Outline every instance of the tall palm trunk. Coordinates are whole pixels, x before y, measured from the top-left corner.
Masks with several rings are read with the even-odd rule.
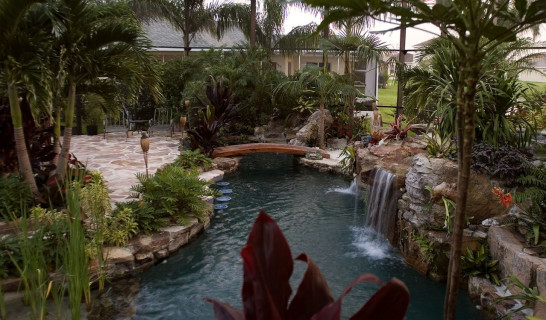
[[[56,108],[55,118],[54,131],[54,142],[53,151],[55,155],[53,159],[52,158],[51,163],[56,165],[58,161],[61,147],[60,141],[61,131],[61,118],[60,114],[62,110],[59,103]],[[56,173],[56,169],[52,171],[50,176],[52,176]]]
[[[184,27],[185,29],[183,33],[183,37],[185,56],[189,56],[191,48],[190,45],[190,11],[191,9],[190,5],[191,5],[189,1],[185,1],[184,6],[185,6],[184,11]]]
[[[350,85],[354,86],[354,80],[353,73],[351,67],[350,55],[350,51],[346,50],[344,53],[345,65],[344,71],[349,77],[349,81]],[[349,121],[349,125],[352,127],[354,119],[354,105],[356,97],[354,95],[350,95],[348,98],[348,107],[347,112]]]
[[[58,161],[57,162],[56,174],[58,181],[63,181],[66,175],[67,169],[68,158],[69,154],[72,135],[72,126],[74,115],[76,95],[76,83],[72,80],[70,80],[69,87],[68,99],[66,108],[65,119],[65,128],[62,146]]]
[[[321,149],[325,149],[325,123],[324,125],[325,117],[324,111],[325,107],[325,103],[324,99],[321,98],[320,103],[320,114],[317,131],[318,131],[319,144],[319,148]]]
[[[17,91],[17,87],[15,83],[11,81],[8,81],[8,90],[12,122],[14,129],[14,135],[19,168],[20,173],[28,184],[36,200],[42,200],[33,174],[29,156],[27,150],[25,138],[24,134],[22,114],[19,102],[19,97]],[[10,74],[7,70],[5,74]]]
[[[250,44],[253,48],[254,47],[256,42],[256,30],[257,10],[257,0],[251,0],[251,12],[250,31]]]
[[[467,203],[468,188],[470,177],[470,170],[472,159],[472,151],[476,122],[475,115],[476,111],[475,100],[477,79],[479,79],[480,70],[476,65],[476,54],[466,58],[466,60],[460,69],[458,82],[457,101],[457,126],[458,170],[457,193],[456,206],[450,256],[450,260],[444,306],[444,319],[449,320],[455,320],[461,269],[460,265],[462,246],[462,239],[465,220],[465,211]]]

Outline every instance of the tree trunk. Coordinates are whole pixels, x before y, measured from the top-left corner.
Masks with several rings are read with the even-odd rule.
[[[62,182],[66,176],[68,160],[72,135],[72,126],[74,115],[76,92],[76,83],[71,79],[69,86],[69,92],[67,102],[65,117],[65,126],[63,142],[57,165],[56,171],[57,181]]]
[[[257,5],[257,0],[251,0],[251,12],[250,31],[250,43],[251,47],[254,47],[256,42],[256,35]]]
[[[468,188],[470,177],[470,170],[472,159],[472,151],[476,121],[475,116],[476,111],[475,104],[476,86],[480,71],[475,66],[474,59],[467,58],[459,73],[457,96],[457,124],[458,172],[457,193],[455,213],[450,256],[450,260],[444,306],[444,320],[454,320],[456,316],[456,310],[460,279],[460,265],[462,246],[463,231],[465,223],[465,211],[467,202]]]
[[[183,37],[185,56],[189,56],[191,50],[190,43],[190,16],[191,6],[189,1],[184,1],[184,24]]]
[[[54,147],[53,151],[55,155],[53,159],[51,160],[51,164],[53,164],[57,165],[57,164],[59,157],[61,146],[60,142],[61,130],[61,117],[60,115],[62,111],[62,109],[59,104],[56,108],[55,120],[54,131]],[[54,175],[55,175],[56,171],[56,169],[52,171],[51,170],[50,177]]]
[[[325,103],[321,98],[320,105],[320,114],[318,126],[318,130],[319,146],[320,149],[325,149],[325,128],[324,121],[325,116],[324,115]]]
[[[10,110],[14,132],[15,143],[20,173],[25,180],[29,185],[35,199],[40,201],[41,197],[33,174],[29,156],[27,150],[24,134],[22,114],[19,102],[19,97],[17,92],[17,88],[15,83],[8,81],[8,89],[10,106]],[[6,74],[10,74],[7,71]]]

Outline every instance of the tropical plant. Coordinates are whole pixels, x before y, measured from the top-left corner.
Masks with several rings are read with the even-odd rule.
[[[438,158],[446,157],[450,157],[456,150],[453,139],[451,135],[444,137],[439,133],[437,129],[433,129],[430,135],[426,134],[424,136],[427,142],[427,151],[430,156]]]
[[[482,244],[478,250],[474,251],[469,248],[466,248],[466,255],[461,256],[462,269],[464,277],[475,276],[479,276],[485,278],[499,286],[500,282],[497,272],[497,268],[498,260],[491,259],[489,255],[489,248],[487,244]]]
[[[346,79],[334,73],[326,72],[320,68],[310,66],[305,68],[302,72],[294,76],[294,79],[288,79],[278,84],[274,91],[274,95],[286,95],[295,96],[298,92],[300,95],[307,94],[313,94],[318,98],[319,102],[320,117],[318,123],[318,129],[319,147],[324,150],[325,146],[324,110],[327,104],[334,104],[345,100],[350,97],[355,97],[361,94],[354,86],[347,84]]]
[[[139,184],[131,187],[134,198],[141,198],[144,203],[148,203],[154,210],[157,217],[167,218],[167,222],[186,224],[192,216],[204,221],[206,217],[205,213],[208,209],[207,205],[202,199],[202,197],[216,195],[215,191],[206,187],[211,183],[200,179],[197,172],[188,172],[178,166],[170,164],[158,171],[155,175],[150,175],[147,179],[144,174],[137,173]]]
[[[190,151],[192,150],[188,150],[181,153],[177,158],[174,163],[178,166],[180,166],[185,169],[189,169],[192,170],[200,168],[206,169],[212,167],[212,159],[211,159],[200,152],[200,150]]]
[[[191,129],[187,130],[188,135],[190,138],[190,145],[192,149],[198,149],[206,156],[210,157],[215,147],[222,145],[218,138],[222,124],[217,120],[214,112],[214,108],[207,106],[204,112],[201,109],[198,113],[199,121],[196,127]]]
[[[546,18],[546,2],[539,0],[519,0],[515,1],[503,0],[458,0],[438,1],[432,7],[420,0],[409,0],[393,6],[391,1],[385,0],[364,1],[360,0],[345,0],[341,1],[323,0],[304,0],[304,3],[321,7],[329,11],[318,28],[326,28],[329,23],[352,17],[365,17],[390,13],[399,16],[403,27],[410,27],[425,23],[431,23],[440,29],[442,37],[447,38],[454,46],[458,54],[454,63],[458,70],[455,95],[456,107],[456,123],[458,159],[457,202],[453,240],[451,247],[444,315],[446,320],[455,318],[460,275],[460,260],[465,219],[464,211],[467,205],[468,187],[470,180],[470,172],[472,149],[475,134],[477,106],[476,102],[479,80],[484,71],[484,58],[502,44],[515,41],[519,33],[543,22]]]
[[[536,112],[540,108],[538,95],[536,91],[531,89],[518,79],[518,74],[530,67],[531,59],[537,54],[527,54],[525,50],[533,45],[529,40],[522,39],[511,43],[502,44],[496,48],[483,59],[484,70],[478,82],[476,98],[477,116],[476,125],[476,139],[487,141],[496,146],[506,143],[520,147],[524,146],[529,143],[532,136],[536,134],[536,123],[526,120],[527,114]],[[437,126],[443,138],[455,132],[455,100],[457,85],[458,69],[456,63],[458,56],[456,49],[448,40],[441,38],[436,38],[422,47],[422,51],[417,57],[420,64],[416,67],[404,70],[403,76],[404,80],[405,104],[404,114],[413,117],[421,117],[423,121],[431,122],[436,118],[441,119]]]
[[[213,304],[216,319],[340,319],[342,299],[356,284],[363,282],[373,282],[381,284],[380,279],[371,274],[364,274],[357,277],[344,291],[336,302],[328,287],[326,280],[315,263],[304,252],[295,259],[307,263],[307,269],[296,293],[289,303],[292,290],[289,281],[293,268],[294,261],[288,244],[278,225],[262,210],[257,218],[249,235],[246,245],[241,252],[244,276],[242,293],[243,301],[243,310],[236,309],[226,304],[208,298],[204,299]],[[393,277],[389,282],[383,285],[351,319],[371,319],[375,318],[396,319],[403,319],[409,302],[409,292],[404,283]]]
[[[402,115],[399,115],[395,120],[393,123],[389,124],[391,128],[389,131],[384,132],[384,135],[385,133],[387,139],[391,139],[402,140],[406,138],[407,134],[407,133],[412,127],[409,121],[406,124],[405,128],[403,128],[402,119]]]
[[[222,80],[218,81],[213,81],[213,85],[206,86],[206,95],[211,105],[198,98],[203,107],[198,113],[199,118],[197,126],[187,131],[189,136],[192,149],[200,149],[207,156],[211,156],[214,148],[220,145],[218,138],[221,128],[232,121],[238,110],[239,103],[236,103],[236,99],[230,88],[224,85]]]

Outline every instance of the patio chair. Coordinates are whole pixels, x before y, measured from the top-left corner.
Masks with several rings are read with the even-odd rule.
[[[109,114],[108,113],[104,121],[104,138],[106,139],[107,133],[124,132],[126,133],[126,139],[128,138],[128,134],[130,129],[130,124],[129,113],[124,107],[117,115]]]
[[[151,136],[157,131],[168,131],[170,137],[172,137],[174,129],[173,127],[172,110],[165,108],[156,108],[154,111],[154,118],[150,120],[149,135]]]

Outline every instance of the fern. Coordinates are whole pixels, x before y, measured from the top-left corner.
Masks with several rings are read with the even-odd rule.
[[[194,151],[188,150],[181,153],[175,161],[175,164],[182,167],[182,168],[189,169],[193,170],[199,168],[208,168],[212,167],[212,159],[201,153],[199,149],[197,149]]]
[[[169,165],[147,179],[143,174],[137,174],[137,178],[141,184],[132,186],[133,196],[141,199],[135,213],[138,217],[135,217],[135,221],[139,224],[140,229],[148,230],[156,226],[147,219],[162,219],[161,221],[173,222],[186,224],[191,217],[195,217],[202,221],[206,218],[205,213],[208,208],[206,204],[201,198],[205,196],[212,196],[217,193],[207,187],[210,183],[199,179],[197,171],[188,172],[182,167],[175,165]],[[141,226],[142,222],[146,226]]]

